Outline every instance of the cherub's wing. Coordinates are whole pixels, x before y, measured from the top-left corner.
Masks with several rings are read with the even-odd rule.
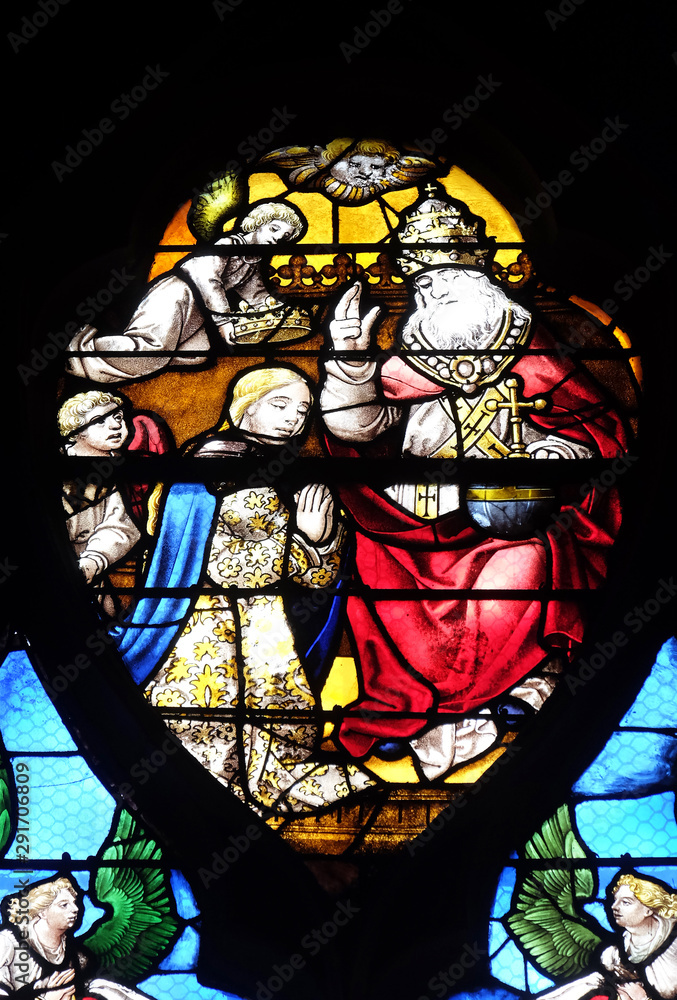
[[[231,170],[218,175],[194,198],[187,216],[188,226],[196,237],[209,242],[217,235],[221,235],[220,229],[226,221],[236,215],[239,208],[245,201],[247,192],[245,183],[240,179],[240,170]]]
[[[584,859],[591,856],[575,833],[566,804],[550,819],[543,824],[540,832],[533,836],[524,849],[524,860],[548,861],[558,859],[559,867],[534,868],[527,874],[518,877],[510,911],[504,919],[506,926],[533,963],[547,975],[558,978],[572,978],[589,967],[592,954],[602,940],[603,930],[582,908],[582,904],[594,898],[596,891],[596,876],[593,867],[566,865],[566,859]]]
[[[315,176],[321,168],[327,166],[322,147],[316,145],[312,147],[298,146],[286,146],[268,153],[260,159],[259,164],[267,164],[281,172],[289,171],[288,178],[291,183],[299,185]]]
[[[388,169],[387,177],[389,189],[420,184],[435,166],[433,162],[423,157],[405,154],[401,156]]]
[[[108,912],[80,942],[99,959],[99,971],[124,981],[135,981],[147,974],[170,949],[178,929],[178,923],[173,913],[169,880],[161,866],[161,852],[157,844],[139,828],[128,812],[121,811],[113,840],[102,846],[98,856],[104,862],[117,861],[122,867],[100,866],[96,873],[93,897],[98,904],[104,906]],[[139,862],[149,862],[147,867]]]

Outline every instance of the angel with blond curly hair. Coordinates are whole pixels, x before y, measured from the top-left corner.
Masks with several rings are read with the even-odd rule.
[[[197,253],[190,254],[151,284],[123,333],[104,333],[87,324],[72,337],[65,371],[70,374],[104,383],[116,383],[154,375],[167,368],[200,368],[213,361],[216,355],[230,352],[234,346],[295,341],[311,334],[310,314],[273,296],[264,281],[262,246],[296,241],[306,228],[306,220],[295,206],[280,200],[247,205],[247,189],[235,171],[219,175],[193,200],[187,222],[199,242]]]

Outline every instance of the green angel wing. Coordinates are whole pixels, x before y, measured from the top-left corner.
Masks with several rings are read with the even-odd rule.
[[[590,901],[596,894],[596,874],[592,866],[576,867],[560,863],[569,859],[583,859],[591,856],[574,830],[568,806],[563,805],[528,842],[524,850],[524,860],[545,861],[558,858],[560,867],[533,868],[528,874],[518,877],[510,911],[504,918],[505,925],[531,961],[549,977],[571,979],[589,967],[592,954],[601,941],[602,928],[582,910],[583,903]]]
[[[123,981],[135,981],[147,974],[169,950],[174,941],[179,925],[173,911],[171,890],[167,874],[159,865],[162,856],[159,846],[141,830],[129,813],[121,811],[113,839],[102,846],[98,856],[104,862],[118,862],[119,866],[101,865],[96,874],[93,897],[112,914],[101,919],[81,941],[98,959],[100,971]]]
[[[4,745],[0,739],[0,857],[3,857],[12,835],[13,820],[11,802],[11,795],[10,790],[13,783],[11,767],[6,758]]]
[[[218,174],[193,200],[187,218],[189,227],[196,237],[209,242],[222,235],[222,225],[236,214],[240,206],[244,203],[247,191],[245,182],[241,179],[239,170],[235,169]]]

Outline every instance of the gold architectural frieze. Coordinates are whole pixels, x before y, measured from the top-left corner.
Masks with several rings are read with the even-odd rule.
[[[269,281],[276,292],[312,298],[324,298],[326,294],[358,279],[366,281],[370,292],[375,295],[400,300],[406,299],[407,293],[403,278],[387,252],[382,251],[374,254],[364,253],[353,255],[343,252],[335,254],[331,262],[317,267],[313,260],[317,257],[317,265],[325,256],[299,253],[291,255],[286,263],[271,264]],[[512,288],[522,287],[535,275],[530,258],[522,251],[516,260],[509,264],[493,263],[492,268],[500,282]],[[365,263],[372,257],[371,263]]]
[[[363,796],[349,804],[340,805],[322,815],[297,818],[288,824],[282,817],[279,821],[268,820],[268,825],[279,828],[282,836],[304,854],[341,855],[359,841],[358,853],[379,853],[398,849],[418,837],[441,812],[462,796],[463,786],[442,789],[400,788],[391,790],[385,802],[381,796]]]

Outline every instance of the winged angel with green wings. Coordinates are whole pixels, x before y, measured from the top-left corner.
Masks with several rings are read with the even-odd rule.
[[[90,893],[106,913],[87,934],[73,938],[71,931],[78,919],[80,894],[70,878],[63,877],[29,886],[20,894],[3,901],[5,922],[0,933],[0,995],[45,1000],[80,1000],[83,996],[107,1000],[141,1000],[146,996],[129,987],[148,974],[174,943],[178,928],[166,871],[160,868],[160,848],[138,828],[130,815],[123,811],[119,817],[115,831],[98,853],[99,866]]]
[[[517,882],[511,908],[504,920],[510,932],[531,961],[549,977],[566,983],[542,995],[540,1000],[579,1000],[599,996],[629,1000],[665,1000],[677,997],[677,895],[664,883],[632,872],[621,874],[612,879],[608,893],[609,908],[614,922],[621,931],[615,943],[604,945],[609,936],[582,907],[596,896],[596,870],[584,860],[591,857],[573,829],[568,807],[563,806],[526,845],[523,858],[534,865],[531,871]],[[558,866],[548,867],[547,863],[557,860]]]

